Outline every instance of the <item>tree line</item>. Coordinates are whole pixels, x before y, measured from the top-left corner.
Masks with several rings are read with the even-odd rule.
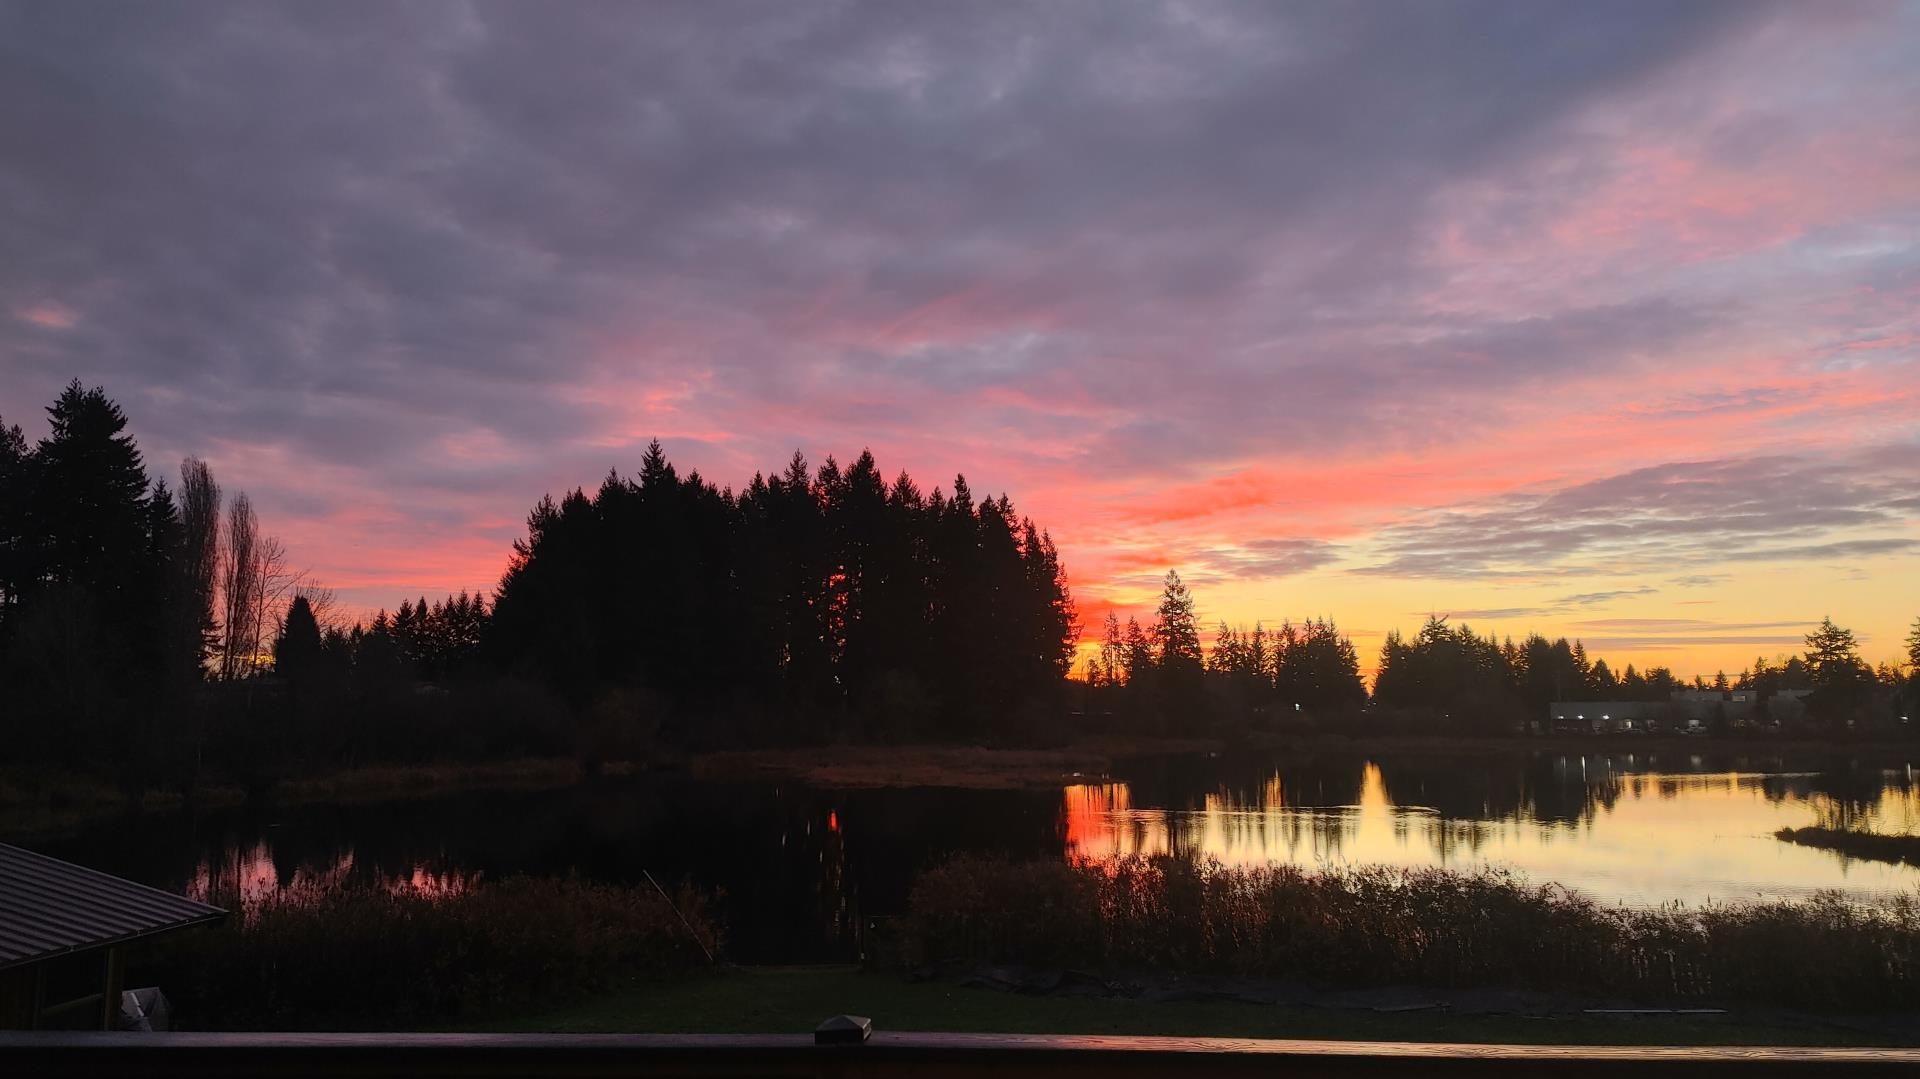
[[[1270,714],[1301,714],[1327,722],[1359,711],[1369,699],[1355,648],[1330,619],[1311,619],[1296,628],[1290,621],[1272,633],[1259,623],[1250,632],[1220,624],[1212,650],[1202,648],[1193,596],[1176,570],[1169,570],[1151,623],[1144,628],[1134,616],[1121,625],[1116,612],[1107,613],[1102,638],[1084,673],[1090,702],[1100,718],[1153,733],[1167,733],[1198,720],[1214,728],[1257,725]]]
[[[655,441],[635,474],[537,503],[494,594],[412,600],[349,626],[331,593],[292,568],[285,546],[264,531],[246,494],[224,495],[205,461],[184,461],[177,490],[149,471],[118,404],[74,381],[48,410],[49,435],[30,445],[20,427],[0,424],[0,670],[8,690],[0,730],[17,761],[109,768],[132,790],[207,774],[264,783],[293,771],[385,761],[576,751],[592,759],[643,753],[659,738],[694,747],[830,740],[1025,736],[1059,716],[1078,627],[1065,573],[1051,537],[1002,495],[977,500],[963,477],[927,493],[905,472],[885,482],[871,453],[810,467],[801,455],[738,493],[676,470]]]
[[[800,455],[737,492],[675,468],[655,441],[630,477],[611,471],[598,487],[539,500],[494,592],[418,599],[349,623],[331,592],[298,571],[244,493],[225,494],[204,460],[186,458],[176,480],[151,474],[116,402],[74,381],[47,410],[47,436],[31,444],[20,427],[0,423],[0,723],[10,762],[107,771],[132,790],[216,776],[253,785],[295,772],[383,762],[576,753],[590,762],[643,756],[658,742],[693,748],[850,740],[1031,740],[1110,730],[1173,732],[1309,725],[1318,729],[1500,734],[1540,717],[1554,699],[1665,699],[1678,689],[1809,690],[1808,713],[1832,730],[1876,726],[1898,707],[1915,712],[1915,681],[1894,666],[1867,667],[1851,633],[1829,621],[1808,636],[1805,654],[1686,684],[1664,667],[1616,670],[1575,640],[1499,640],[1434,616],[1412,637],[1389,633],[1370,689],[1353,643],[1329,617],[1249,629],[1220,624],[1204,646],[1192,593],[1173,571],[1147,624],[1109,612],[1080,682],[1067,679],[1080,628],[1055,543],[1004,494],[976,499],[964,477],[927,493],[905,472],[887,482],[870,453],[813,467]],[[1920,619],[1907,657],[1920,667]]]
[[[1082,670],[1088,711],[1097,719],[1151,733],[1200,726],[1229,731],[1260,726],[1444,734],[1504,734],[1533,728],[1554,701],[1668,701],[1682,691],[1754,690],[1762,700],[1787,691],[1803,691],[1810,733],[1899,730],[1920,703],[1920,681],[1893,663],[1871,667],[1861,658],[1855,634],[1828,619],[1807,635],[1805,652],[1771,663],[1760,657],[1749,670],[1683,679],[1663,665],[1640,671],[1631,662],[1618,672],[1603,658],[1590,658],[1582,641],[1531,635],[1521,641],[1479,633],[1433,614],[1412,638],[1390,630],[1383,643],[1370,691],[1362,676],[1355,647],[1329,617],[1284,623],[1276,632],[1257,622],[1251,630],[1219,623],[1210,651],[1201,645],[1192,594],[1176,572],[1169,572],[1150,624],[1108,612],[1102,639]],[[1920,672],[1920,618],[1906,640],[1908,671]]]

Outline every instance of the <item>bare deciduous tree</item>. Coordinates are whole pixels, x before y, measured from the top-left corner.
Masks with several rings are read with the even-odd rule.
[[[188,457],[181,464],[180,512],[182,527],[182,552],[179,571],[179,631],[182,653],[196,656],[196,666],[204,665],[210,648],[218,643],[209,639],[217,625],[215,603],[220,574],[220,524],[221,492],[207,463],[196,457]]]
[[[259,606],[261,589],[258,574],[258,520],[245,492],[235,495],[228,508],[223,548],[220,554],[222,611],[219,665],[219,674],[222,680],[235,680],[251,670],[255,653],[253,649],[259,635],[254,619]]]
[[[311,605],[317,598],[329,611],[334,605],[331,591],[311,585],[304,576],[292,569],[284,546],[277,538],[260,534],[258,519],[246,493],[237,493],[228,507],[219,561],[221,585],[221,621],[218,673],[222,680],[240,679],[271,663],[271,639],[279,630],[286,606],[305,588]]]
[[[270,630],[276,633],[284,617],[285,609],[301,576],[290,568],[285,547],[276,537],[260,537],[256,544],[255,595],[250,627],[252,635],[248,655],[253,667],[269,664],[271,647]]]

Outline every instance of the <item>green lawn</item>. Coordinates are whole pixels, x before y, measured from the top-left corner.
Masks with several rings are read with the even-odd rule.
[[[1537,1019],[1421,1013],[1383,1013],[1223,1002],[1144,1003],[1125,1000],[1036,997],[965,988],[943,982],[916,983],[846,967],[739,968],[690,979],[680,985],[641,988],[556,1009],[472,1026],[477,1029],[508,1031],[700,1033],[805,1033],[830,1014],[847,1013],[871,1016],[877,1030],[1192,1036],[1316,1039],[1569,1044],[1900,1045],[1899,1039],[1813,1024],[1781,1025],[1758,1016]]]

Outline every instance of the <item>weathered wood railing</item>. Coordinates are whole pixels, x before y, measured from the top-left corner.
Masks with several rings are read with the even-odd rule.
[[[296,1076],[301,1077],[428,1076],[684,1076],[937,1077],[979,1074],[1117,1077],[1134,1075],[1431,1077],[1444,1075],[1581,1076],[1731,1076],[1920,1075],[1920,1049],[1521,1046],[988,1034],[877,1033],[865,1045],[817,1046],[810,1035],[292,1034],[0,1032],[0,1076],[112,1075],[150,1077]]]

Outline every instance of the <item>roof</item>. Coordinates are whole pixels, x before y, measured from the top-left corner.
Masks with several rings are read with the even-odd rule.
[[[138,883],[5,844],[0,844],[0,969],[218,920],[225,910]]]

